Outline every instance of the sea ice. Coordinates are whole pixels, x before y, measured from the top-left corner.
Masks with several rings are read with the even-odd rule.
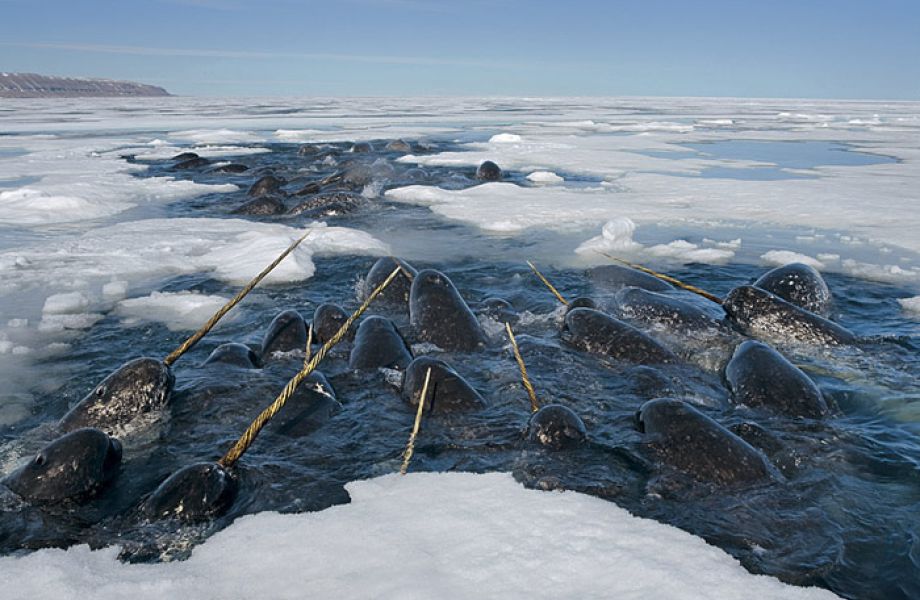
[[[188,291],[181,292],[154,292],[147,296],[122,300],[115,306],[115,313],[121,317],[124,323],[130,325],[146,321],[154,321],[164,323],[170,331],[196,330],[230,299],[214,295],[209,295]],[[220,324],[232,321],[235,313],[230,312]]]
[[[634,516],[613,503],[572,492],[543,492],[524,489],[510,474],[414,473],[404,477],[394,474],[346,485],[353,502],[313,513],[293,514],[265,513],[244,517],[197,548],[187,561],[155,564],[129,564],[118,562],[116,547],[92,551],[86,546],[38,551],[24,556],[0,558],[0,575],[6,600],[41,598],[51,600],[82,597],[113,600],[158,598],[431,598],[458,599],[487,597],[516,599],[565,598],[721,599],[747,597],[778,600],[836,598],[825,589],[793,587],[771,577],[749,574],[734,558],[699,538],[671,526]]]

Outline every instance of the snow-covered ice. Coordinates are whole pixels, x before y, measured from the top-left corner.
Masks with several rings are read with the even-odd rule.
[[[242,518],[195,549],[188,561],[162,564],[124,564],[117,561],[117,547],[94,551],[83,545],[66,550],[42,550],[26,556],[0,558],[0,582],[7,600],[42,598],[48,600],[84,597],[98,599],[223,598],[500,598],[533,600],[543,598],[725,599],[747,597],[778,600],[836,598],[826,590],[790,586],[770,577],[750,574],[730,555],[679,529],[634,516],[610,502],[572,492],[543,492],[525,489],[508,474],[421,473],[404,476],[394,474],[346,485],[353,502],[314,513],[292,514],[263,513]]]

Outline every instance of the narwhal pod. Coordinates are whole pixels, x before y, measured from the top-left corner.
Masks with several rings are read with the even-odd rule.
[[[801,416],[818,419],[828,415],[828,407],[820,391],[811,379],[774,349],[760,342],[748,340],[737,347],[724,372],[725,378],[735,403],[755,408],[762,408],[791,416]]]
[[[133,426],[147,424],[168,406],[175,381],[172,371],[161,360],[145,357],[129,361],[107,377],[64,415],[59,424],[60,429],[66,432],[85,427],[93,427],[113,435]]]
[[[425,404],[425,412],[438,414],[479,409],[486,405],[484,398],[455,370],[442,360],[422,356],[413,360],[406,370],[403,381],[401,396],[406,402],[415,407],[419,404],[427,372],[431,369]]]
[[[542,407],[533,414],[528,423],[527,434],[529,440],[537,443],[551,450],[560,450],[574,448],[585,442],[587,438],[587,432],[583,420],[573,411],[562,404],[549,404]]]
[[[856,343],[857,337],[847,329],[819,315],[799,307],[765,290],[752,286],[740,286],[731,290],[723,301],[722,306],[730,320],[746,334],[768,341],[785,342],[794,342],[812,345],[839,345]]]
[[[349,358],[349,368],[356,370],[370,370],[379,368],[400,369],[405,369],[412,360],[412,355],[407,344],[393,322],[386,318],[376,315],[365,318],[359,325]]]
[[[122,457],[122,448],[119,442],[98,429],[80,428],[66,434],[50,443],[37,453],[35,457],[0,482],[28,502],[38,504],[66,501],[82,501],[93,496],[119,473]]]
[[[285,310],[277,315],[272,321],[262,340],[261,358],[263,362],[270,360],[274,352],[289,352],[295,350],[305,350],[307,339],[307,325],[300,313],[294,310]]]
[[[226,511],[232,504],[236,497],[239,487],[236,478],[226,469],[218,463],[203,462],[186,466],[172,474],[155,489],[141,504],[141,513],[151,520],[173,518],[182,521],[191,522],[211,519]]]
[[[397,266],[401,266],[403,270],[381,293],[375,300],[375,303],[383,305],[406,307],[409,301],[411,284],[418,272],[404,260],[390,257],[382,257],[376,261],[367,274],[361,287],[360,300],[366,299],[377,287],[381,285]]]
[[[829,312],[832,300],[831,293],[825,281],[818,271],[811,266],[801,263],[792,263],[770,270],[758,279],[753,285],[770,292],[791,303],[804,309],[824,316]]]
[[[486,345],[486,337],[479,322],[448,277],[439,271],[427,269],[420,272],[415,276],[410,291],[410,322],[415,336],[419,341],[432,343],[445,350],[471,351]]]
[[[644,434],[644,441],[656,456],[662,462],[701,481],[723,485],[749,483],[779,477],[777,470],[761,452],[721,425],[686,402],[678,399],[663,398],[649,401],[643,404],[637,414],[638,430]]]
[[[667,363],[676,363],[680,360],[669,350],[642,332],[630,325],[599,311],[587,308],[576,308],[566,314],[561,335],[564,342],[578,349],[620,360],[644,364]]]

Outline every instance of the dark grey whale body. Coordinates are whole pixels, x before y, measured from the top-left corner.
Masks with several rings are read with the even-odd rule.
[[[682,333],[695,332],[715,332],[724,329],[723,324],[698,307],[673,297],[636,287],[625,287],[616,293],[617,311],[623,318],[649,325],[663,327],[668,330]]]
[[[479,409],[486,405],[484,398],[454,369],[445,362],[431,357],[422,356],[413,360],[405,371],[401,396],[410,405],[415,407],[419,404],[426,375],[430,367],[431,373],[426,398],[425,412],[438,414]]]
[[[626,287],[635,287],[654,292],[662,292],[673,291],[674,288],[665,282],[651,275],[622,265],[611,264],[592,268],[587,273],[588,277],[596,286],[613,291]]]
[[[731,321],[739,327],[743,333],[768,341],[785,342],[795,342],[814,345],[843,345],[857,343],[857,337],[847,329],[821,316],[794,305],[767,291],[753,286],[740,286],[731,290],[722,303],[723,308]]]
[[[31,460],[5,478],[0,482],[28,502],[37,504],[61,502],[66,500],[79,501],[93,496],[118,474],[122,458],[121,444],[98,429],[82,428],[70,432],[48,444]]]
[[[346,322],[350,316],[341,306],[331,303],[325,303],[320,305],[315,309],[313,317],[313,326],[314,342],[323,344],[330,340]],[[355,334],[353,328],[346,332],[346,339],[353,339]]]
[[[256,216],[273,216],[282,214],[286,212],[286,206],[282,200],[275,196],[271,195],[261,195],[243,204],[232,211],[232,214],[238,214]]]
[[[528,423],[528,439],[541,445],[551,450],[560,450],[573,448],[585,442],[587,438],[587,432],[583,421],[577,414],[568,407],[558,404],[549,404],[542,407],[532,415]]]
[[[395,259],[391,257],[382,257],[374,263],[364,280],[360,295],[361,300],[366,299],[375,289],[381,285],[397,266],[401,266],[403,271],[399,273],[383,292],[374,301],[379,304],[390,306],[408,307],[412,282],[419,272],[405,261],[400,259]]]
[[[151,520],[169,518],[190,522],[205,520],[215,517],[227,510],[232,504],[238,491],[238,483],[233,475],[217,463],[197,463],[185,467],[175,472],[158,486],[141,504],[141,513]]]
[[[201,366],[223,364],[249,369],[256,369],[262,366],[260,357],[247,345],[235,342],[231,342],[222,344],[214,349]]]
[[[299,312],[289,309],[278,314],[272,321],[263,338],[261,352],[261,358],[264,363],[270,359],[274,352],[289,352],[293,350],[305,350],[307,339],[307,325]]]
[[[744,342],[737,347],[732,358],[725,368],[725,378],[735,403],[755,408],[763,408],[791,416],[803,416],[813,418],[822,418],[829,413],[828,407],[820,391],[811,379],[774,349],[760,342],[750,340]]]
[[[67,412],[59,423],[60,429],[66,432],[85,427],[97,428],[111,435],[123,432],[124,428],[134,425],[143,424],[149,419],[153,419],[168,405],[175,382],[172,372],[161,360],[145,357],[129,361],[107,377],[76,405]]]
[[[772,269],[755,281],[753,285],[772,293],[789,302],[806,310],[823,316],[829,312],[832,300],[830,291],[825,281],[818,271],[811,266],[801,263],[791,263],[786,265]]]
[[[659,460],[701,481],[724,485],[751,483],[778,477],[776,469],[761,452],[685,401],[669,398],[650,400],[642,405],[637,415],[638,427],[644,435],[646,443]]]
[[[479,322],[448,277],[439,271],[427,269],[418,273],[413,280],[410,292],[410,321],[415,337],[420,341],[432,343],[445,350],[471,351],[485,345],[486,337]]]
[[[412,360],[412,355],[405,341],[391,320],[376,315],[365,318],[359,326],[355,336],[355,340],[349,358],[349,369],[364,370],[381,368],[398,369],[405,369]]]
[[[248,191],[248,195],[254,197],[278,193],[286,182],[282,179],[270,174],[267,174],[258,179],[250,188]]]
[[[675,354],[636,328],[597,310],[586,308],[576,308],[566,314],[561,335],[563,342],[581,350],[619,360],[643,364],[676,363],[680,361]]]
[[[484,181],[500,181],[502,178],[502,172],[499,166],[492,161],[486,160],[478,166],[476,173],[476,179]]]

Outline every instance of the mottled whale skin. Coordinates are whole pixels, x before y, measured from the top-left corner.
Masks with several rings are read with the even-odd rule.
[[[779,478],[778,471],[761,452],[685,401],[671,398],[663,398],[649,401],[642,405],[637,415],[639,431],[644,434],[645,442],[659,460],[701,481],[721,485],[747,484]]]
[[[574,448],[584,443],[587,439],[587,431],[582,419],[568,407],[558,404],[549,404],[542,407],[532,415],[528,423],[528,439],[554,451]]]
[[[643,364],[676,363],[680,361],[675,354],[636,328],[597,310],[586,308],[576,308],[566,314],[561,335],[563,342],[581,350],[619,360]]]
[[[622,318],[652,326],[660,326],[668,330],[684,333],[693,332],[715,332],[724,329],[723,324],[698,307],[673,297],[635,287],[625,287],[616,294],[617,311]]]
[[[248,191],[248,195],[254,197],[279,193],[282,187],[286,182],[282,179],[270,174],[267,174],[258,179],[250,188]]]
[[[412,360],[412,355],[404,339],[392,321],[386,318],[376,315],[365,318],[358,327],[349,359],[349,368],[355,370],[370,370],[380,368],[385,368],[402,370],[406,368]]]
[[[244,344],[235,342],[230,342],[222,344],[214,349],[202,365],[203,366],[222,364],[248,369],[254,369],[261,368],[262,365],[260,357],[248,346]]]
[[[478,312],[500,323],[514,324],[518,321],[519,315],[511,303],[502,298],[494,297],[490,297],[481,301],[478,306]]]
[[[339,305],[331,303],[325,303],[320,305],[315,309],[313,317],[313,326],[314,342],[323,344],[329,341],[347,321],[350,315]],[[353,328],[346,332],[346,339],[353,339],[355,334]]]
[[[476,179],[483,181],[500,181],[502,178],[502,172],[499,166],[492,161],[486,160],[479,165],[476,172]]]
[[[342,405],[337,399],[333,388],[325,376],[320,371],[314,371],[304,379],[285,405],[268,426],[277,433],[293,437],[299,437],[307,435],[320,428],[342,409]]]
[[[268,195],[261,195],[247,202],[233,210],[231,214],[238,214],[256,216],[274,216],[284,214],[287,209],[283,201],[276,196]]]
[[[831,292],[823,278],[817,270],[810,266],[802,263],[791,263],[786,265],[772,269],[755,281],[753,285],[769,292],[793,304],[811,312],[824,316],[829,313],[832,302]]]
[[[391,152],[409,153],[412,149],[409,143],[401,139],[393,140],[386,144],[385,149],[386,151]]]
[[[408,307],[412,282],[418,274],[417,270],[404,260],[391,257],[382,257],[374,263],[364,280],[360,296],[361,301],[366,299],[378,286],[382,284],[397,266],[401,266],[403,270],[394,279],[375,299],[375,303],[382,305],[397,307]]]
[[[220,515],[231,506],[238,492],[238,483],[233,475],[217,463],[206,463],[191,464],[175,472],[158,486],[144,501],[141,506],[141,512],[150,520],[172,518],[186,522],[191,522],[207,520]]]
[[[95,495],[119,473],[122,457],[122,448],[119,442],[98,429],[82,428],[70,432],[48,444],[32,459],[0,482],[29,503],[38,504],[85,500]]]
[[[829,412],[825,399],[813,381],[778,352],[762,342],[748,340],[738,346],[725,369],[724,376],[735,403],[754,408],[762,408],[790,416],[800,416],[818,419],[825,417]]]
[[[472,387],[459,373],[444,361],[426,356],[421,356],[412,361],[405,372],[401,394],[402,398],[413,407],[418,407],[427,371],[431,368],[431,374],[426,399],[425,409],[426,413],[440,414],[476,410],[485,406],[486,402],[479,392]]]
[[[278,314],[272,321],[263,338],[261,352],[261,359],[263,363],[268,361],[274,352],[289,352],[293,350],[305,350],[307,339],[307,325],[299,312],[289,309]]]
[[[110,435],[120,434],[129,426],[148,423],[168,406],[175,381],[172,372],[161,360],[147,357],[143,357],[129,361],[107,377],[77,404],[66,413],[59,423],[60,429],[65,432],[86,427],[97,428]]]
[[[588,278],[599,287],[610,290],[616,290],[626,287],[635,287],[654,292],[664,292],[673,291],[673,287],[661,280],[649,274],[624,266],[612,264],[597,267],[587,271]]]
[[[291,216],[304,215],[310,217],[344,215],[355,211],[368,204],[368,199],[359,194],[343,191],[331,191],[316,194],[299,203],[286,213]]]
[[[857,343],[857,337],[847,329],[821,316],[794,305],[765,290],[752,286],[739,286],[730,291],[723,301],[722,306],[729,318],[744,333],[757,338],[772,342],[783,343],[794,342],[811,345],[848,345]]]
[[[415,337],[420,341],[432,343],[445,350],[468,351],[476,350],[486,344],[486,336],[479,322],[448,277],[439,271],[427,269],[418,273],[413,280],[410,292],[410,321]]]

